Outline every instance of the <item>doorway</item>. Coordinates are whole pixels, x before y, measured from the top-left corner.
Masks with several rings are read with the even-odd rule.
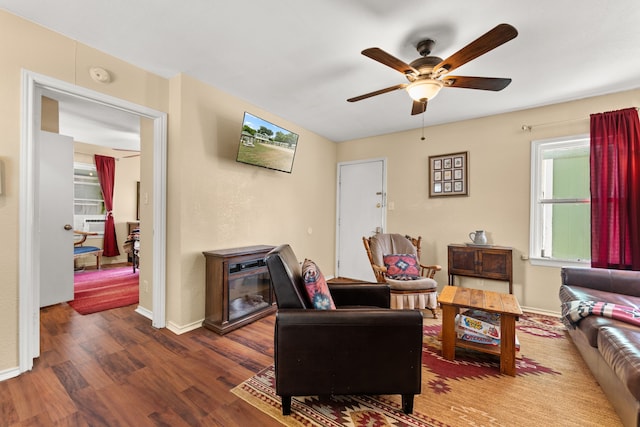
[[[149,233],[152,237],[152,312],[144,314],[151,318],[153,327],[165,328],[166,238],[166,153],[167,117],[165,113],[42,75],[23,69],[22,76],[22,120],[20,166],[20,216],[19,232],[20,238],[19,259],[19,368],[21,373],[30,370],[33,366],[33,359],[39,356],[40,346],[39,326],[40,320],[39,304],[40,296],[39,262],[40,244],[37,231],[34,226],[37,218],[35,197],[38,193],[38,157],[35,151],[35,137],[40,128],[41,97],[44,90],[51,91],[97,103],[131,113],[151,120],[153,124],[152,183],[153,219]]]
[[[376,280],[362,242],[362,237],[367,237],[379,232],[384,232],[386,216],[386,159],[372,159],[361,161],[338,163],[337,190],[337,221],[336,276],[375,282]]]

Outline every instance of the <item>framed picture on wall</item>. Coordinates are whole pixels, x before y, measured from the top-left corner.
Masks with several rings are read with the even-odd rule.
[[[433,156],[429,156],[429,197],[433,197],[468,196],[468,152],[455,153]]]

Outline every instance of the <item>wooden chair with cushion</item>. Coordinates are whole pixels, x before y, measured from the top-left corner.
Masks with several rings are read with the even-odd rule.
[[[380,233],[370,237],[363,237],[364,246],[376,278],[379,283],[386,283],[390,286],[392,299],[391,308],[429,309],[436,319],[437,297],[437,283],[434,279],[435,272],[442,270],[440,265],[425,265],[420,263],[421,249],[421,237],[415,238],[398,234]]]
[[[103,253],[103,249],[95,246],[83,246],[88,236],[93,236],[98,235],[98,233],[92,232],[86,232],[77,230],[73,230],[75,235],[80,236],[79,240],[74,241],[74,261],[78,258],[87,255],[92,255],[96,257],[96,265],[97,269],[101,269],[101,258]]]
[[[319,269],[308,268],[313,263],[306,259],[302,268],[291,247],[285,244],[270,251],[265,258],[277,302],[274,343],[275,381],[276,394],[281,397],[283,416],[291,413],[292,396],[320,396],[354,394],[401,394],[404,413],[412,413],[414,396],[421,393],[422,324],[422,315],[419,311],[391,310],[389,287],[376,284],[327,284]]]

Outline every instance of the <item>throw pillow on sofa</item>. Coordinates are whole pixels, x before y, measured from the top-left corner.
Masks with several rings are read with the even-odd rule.
[[[420,278],[420,267],[416,255],[412,254],[389,254],[383,256],[383,262],[387,270],[386,275],[390,278],[396,280],[412,280]]]
[[[309,297],[314,308],[324,310],[334,309],[336,308],[331,296],[327,283],[322,273],[315,263],[309,259],[305,259],[302,266],[302,274],[306,290]]]

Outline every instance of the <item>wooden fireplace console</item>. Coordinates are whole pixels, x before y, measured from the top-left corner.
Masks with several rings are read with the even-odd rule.
[[[256,320],[276,311],[275,299],[268,270],[264,261],[264,257],[274,246],[257,245],[253,246],[202,252],[206,259],[206,285],[205,318],[202,326],[222,335]]]

